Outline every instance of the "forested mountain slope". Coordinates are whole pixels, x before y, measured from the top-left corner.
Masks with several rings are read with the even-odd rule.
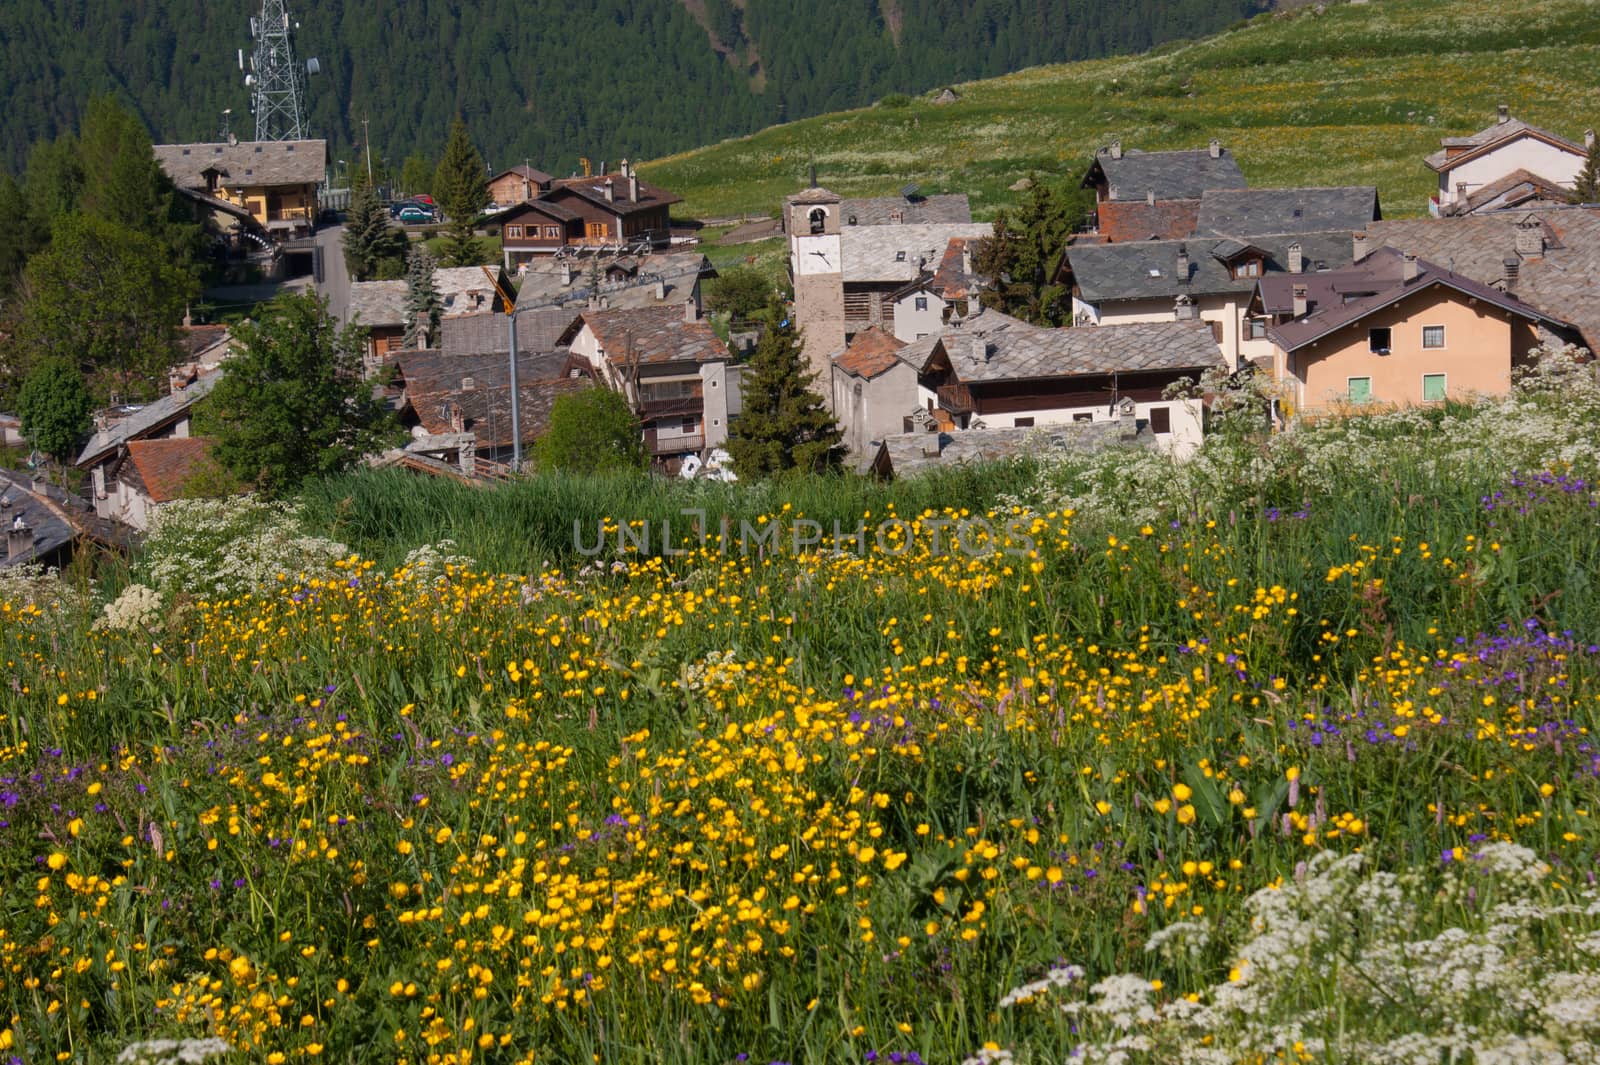
[[[291,4],[289,14],[303,26],[294,42],[299,58],[318,57],[324,70],[309,86],[312,131],[333,141],[336,154],[352,150],[367,116],[374,149],[394,165],[413,150],[437,154],[454,113],[463,113],[488,162],[497,167],[525,160],[564,173],[583,155],[595,160],[665,154],[785,120],[871,102],[883,95],[998,74],[1033,64],[1140,50],[1165,39],[1206,34],[1266,5],[1267,0],[812,0],[601,0],[578,4],[558,0],[410,0],[396,4],[336,0]],[[7,0],[0,9],[0,167],[20,172],[30,144],[74,128],[91,94],[115,91],[134,107],[158,141],[210,139],[217,134],[223,109],[233,108],[233,131],[251,137],[254,127],[236,58],[259,0]]]

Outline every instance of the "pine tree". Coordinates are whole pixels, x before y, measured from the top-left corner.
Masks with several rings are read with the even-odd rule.
[[[436,259],[424,245],[419,244],[412,247],[407,260],[407,278],[406,320],[403,346],[407,349],[418,349],[438,339],[442,310],[442,301],[435,282]]]
[[[974,270],[994,282],[982,295],[982,304],[1036,324],[1055,326],[1066,324],[1071,311],[1068,291],[1054,281],[1055,267],[1067,240],[1085,212],[1087,201],[1075,195],[1056,192],[1036,179],[1025,202],[1013,211],[1001,211],[996,216],[991,237],[979,243],[974,254]]]
[[[465,123],[458,114],[454,121],[444,152],[434,177],[432,194],[448,219],[448,234],[445,250],[446,266],[474,265],[477,261],[474,232],[477,216],[489,203],[484,162],[472,142]]]
[[[809,388],[816,376],[807,370],[798,335],[778,308],[768,308],[768,320],[754,354],[741,379],[744,412],[734,424],[728,446],[738,477],[748,480],[794,470],[815,473],[837,468],[842,460],[841,431],[819,395]]]
[[[1589,145],[1584,166],[1575,180],[1571,201],[1577,204],[1595,203],[1600,202],[1600,137]]]
[[[346,221],[343,242],[346,263],[353,280],[360,281],[398,278],[403,274],[408,241],[403,232],[390,224],[388,213],[380,200],[374,187],[366,181],[364,170],[357,173]]]

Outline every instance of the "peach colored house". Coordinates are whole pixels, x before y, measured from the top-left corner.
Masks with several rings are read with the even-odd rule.
[[[1346,270],[1263,279],[1250,311],[1272,321],[1265,333],[1274,346],[1275,375],[1289,386],[1294,409],[1313,412],[1333,406],[1373,402],[1406,405],[1509,391],[1512,371],[1547,334],[1564,340],[1576,335],[1573,327],[1505,293],[1393,249],[1382,248]]]

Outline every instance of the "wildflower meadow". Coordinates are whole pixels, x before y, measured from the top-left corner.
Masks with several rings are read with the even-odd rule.
[[[368,473],[315,487],[297,507],[205,504],[171,510],[127,573],[92,587],[13,581],[0,608],[0,1051],[19,1062],[131,1060],[470,1062],[1588,1062],[1600,1048],[1600,889],[1596,886],[1600,462],[1591,440],[1600,388],[1581,367],[1556,361],[1506,400],[1374,413],[1271,435],[1231,430],[1227,421],[1187,465],[1150,455],[1034,459],[924,486],[826,482],[704,490],[639,483],[528,483],[481,491]],[[674,549],[573,551],[571,520],[603,511],[613,533],[667,506],[711,508]],[[785,530],[826,517],[893,529],[863,544],[784,547]],[[729,550],[718,515],[779,531],[754,552]]]

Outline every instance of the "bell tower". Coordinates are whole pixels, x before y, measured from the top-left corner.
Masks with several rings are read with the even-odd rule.
[[[786,199],[784,207],[784,226],[789,238],[790,268],[795,290],[795,318],[803,333],[803,347],[811,370],[818,375],[814,386],[825,396],[830,394],[830,358],[845,346],[842,252],[840,231],[841,197],[815,185]]]

